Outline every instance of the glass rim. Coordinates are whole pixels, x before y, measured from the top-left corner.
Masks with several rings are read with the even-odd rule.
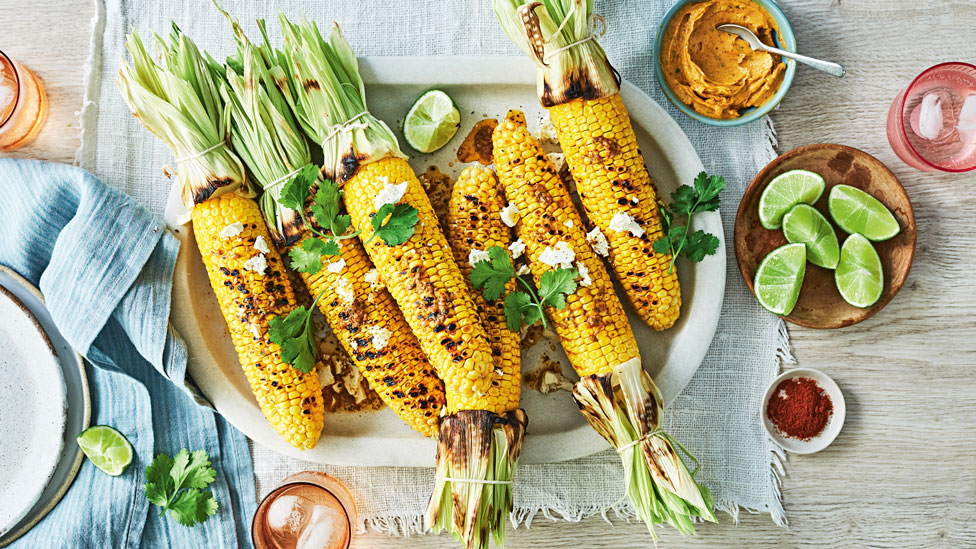
[[[959,61],[950,61],[934,65],[924,70],[916,76],[906,88],[902,95],[899,107],[898,128],[905,143],[913,154],[918,159],[926,165],[936,170],[949,173],[964,173],[976,169],[976,164],[967,168],[948,168],[937,165],[927,159],[919,153],[909,139],[904,121],[905,115],[905,108],[909,94],[919,81],[923,77],[933,71],[950,66],[962,66],[976,71],[976,65]]]
[[[251,525],[250,532],[251,542],[256,548],[255,529],[255,520],[260,510],[269,500],[280,492],[287,488],[303,485],[312,486],[320,489],[326,492],[338,502],[346,519],[349,530],[351,543],[354,530],[353,518],[344,504],[341,498],[331,490],[325,487],[310,481],[301,479],[288,480],[291,476],[280,484],[280,485],[273,489],[260,500],[251,519]]]
[[[0,62],[5,62],[6,65],[10,67],[14,78],[15,88],[13,101],[9,109],[5,115],[0,118],[0,128],[2,128],[12,117],[19,103],[20,95],[20,75],[13,60],[0,49]]]

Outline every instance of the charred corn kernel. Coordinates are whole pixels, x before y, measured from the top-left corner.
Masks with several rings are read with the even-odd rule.
[[[279,254],[274,250],[264,253],[266,264],[263,274],[246,266],[248,260],[262,253],[253,247],[257,237],[270,238],[258,205],[251,199],[230,192],[196,205],[192,211],[193,229],[202,258],[245,374],[262,412],[275,430],[297,449],[314,448],[323,427],[324,411],[319,380],[316,372],[303,373],[281,360],[279,347],[268,339],[269,320],[274,316],[285,316],[296,307],[296,299]],[[311,394],[304,396],[298,388],[304,385]]]
[[[664,236],[660,219],[656,191],[645,166],[627,110],[620,96],[616,94],[592,100],[577,99],[548,108],[583,205],[591,223],[600,229],[608,239],[610,263],[628,298],[641,318],[657,331],[672,327],[680,313],[681,298],[676,269],[668,273],[671,260],[670,254],[658,254],[653,249],[653,243]],[[645,232],[640,236],[609,229],[611,219],[621,211],[634,218]]]
[[[445,384],[448,413],[464,409],[487,409],[488,404],[484,397],[491,385],[494,367],[487,335],[481,323],[473,301],[423,188],[407,161],[397,157],[388,156],[360,167],[357,173],[344,184],[345,203],[354,226],[361,230],[361,238],[371,259],[381,275],[428,358]],[[409,184],[400,202],[417,208],[419,221],[411,238],[398,246],[389,246],[380,238],[370,239],[374,233],[370,220],[377,210],[373,200],[385,186],[403,183]]]
[[[391,409],[410,426],[425,436],[432,436],[437,433],[438,423],[445,400],[443,384],[432,367],[389,292],[381,286],[367,281],[367,274],[373,267],[361,243],[355,239],[340,240],[340,255],[335,257],[322,257],[324,267],[314,274],[301,273],[312,296],[324,292],[318,304],[340,342],[374,390]],[[352,301],[338,291],[340,284],[351,289]],[[329,262],[341,262],[341,269],[333,270],[327,268]],[[304,239],[295,245],[303,245]],[[305,239],[315,237],[308,234]]]
[[[520,333],[508,330],[504,308],[504,296],[489,303],[479,291],[470,286],[470,274],[473,268],[469,261],[472,250],[486,251],[493,246],[500,246],[506,250],[512,241],[511,231],[501,220],[501,211],[505,206],[503,193],[492,170],[478,166],[470,166],[463,171],[455,184],[449,201],[447,215],[447,234],[455,259],[470,290],[482,322],[487,332],[496,367],[495,375],[487,395],[489,410],[499,414],[516,409],[519,403],[521,373],[520,352]],[[517,289],[514,278],[506,287],[506,294]]]
[[[530,268],[537,285],[543,273],[552,267],[539,261],[539,257],[547,247],[554,249],[561,243],[566,243],[575,254],[574,268],[584,265],[592,282],[586,287],[577,280],[578,287],[574,293],[566,297],[566,306],[562,309],[547,307],[546,312],[553,323],[571,363],[580,376],[612,372],[612,368],[639,355],[637,344],[622,305],[614,291],[611,280],[602,261],[595,254],[586,240],[586,230],[566,188],[548,158],[535,139],[530,135],[522,111],[510,111],[507,117],[493,132],[495,168],[508,200],[516,205],[520,213],[520,220],[516,227],[517,236],[525,243]]]

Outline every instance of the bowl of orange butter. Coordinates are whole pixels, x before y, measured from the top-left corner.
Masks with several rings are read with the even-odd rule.
[[[745,41],[735,35],[715,29],[719,25],[729,23],[749,28],[764,43],[791,52],[796,51],[796,42],[791,25],[778,5],[773,0],[680,0],[668,11],[660,24],[655,42],[654,67],[657,79],[669,101],[681,112],[703,123],[718,126],[735,126],[755,121],[769,113],[784,97],[794,77],[797,62],[767,52],[753,51]]]

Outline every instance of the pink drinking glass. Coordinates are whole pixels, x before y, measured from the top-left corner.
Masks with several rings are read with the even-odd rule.
[[[976,169],[976,65],[960,62],[947,62],[930,67],[917,76],[906,89],[895,98],[890,107],[886,124],[888,140],[896,155],[909,166],[926,171],[964,172]]]

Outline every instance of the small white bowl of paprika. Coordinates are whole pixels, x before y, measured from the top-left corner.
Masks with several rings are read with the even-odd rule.
[[[785,450],[798,454],[810,454],[818,452],[830,445],[842,429],[845,419],[845,401],[840,388],[829,376],[815,369],[799,368],[785,372],[771,382],[764,395],[760,414],[763,425],[770,437]]]

